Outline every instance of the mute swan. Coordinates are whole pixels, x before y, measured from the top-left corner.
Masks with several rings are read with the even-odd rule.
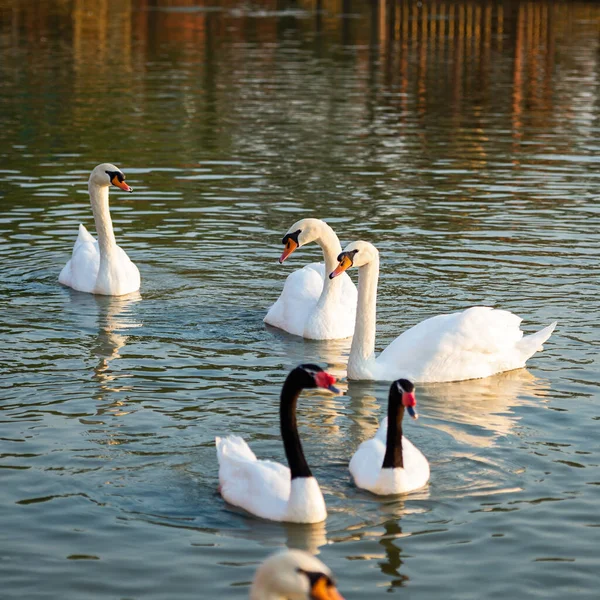
[[[338,391],[333,385],[336,379],[316,365],[304,364],[292,370],[287,377],[283,386],[280,399],[280,418],[281,434],[289,467],[267,460],[258,460],[245,441],[239,436],[216,437],[216,445],[219,468],[220,492],[224,499],[231,504],[238,506],[257,516],[268,520],[301,523],[317,523],[325,520],[327,514],[324,499],[316,479],[312,475],[304,455],[297,430],[296,415],[297,400],[302,389],[321,387],[337,393]]]
[[[316,558],[303,551],[297,550],[287,550],[275,554],[266,559],[257,570],[250,591],[250,600],[344,600],[335,585],[329,568]]]
[[[59,275],[59,282],[76,290],[95,294],[119,296],[136,291],[140,288],[140,275],[138,269],[116,242],[109,210],[109,188],[111,184],[129,192],[134,190],[125,183],[125,176],[116,166],[104,162],[93,169],[88,182],[88,189],[98,237],[97,242],[82,224],[80,223],[78,236],[74,246],[72,256]]]
[[[333,281],[326,277],[337,265],[337,257],[341,250],[339,239],[331,227],[322,220],[311,218],[305,218],[293,224],[281,241],[286,246],[279,260],[281,264],[296,249],[314,241],[322,248],[325,263],[312,263],[290,274],[287,278],[281,295],[269,310],[263,322],[304,338],[320,340],[346,338],[353,335],[357,300],[356,286],[346,274],[337,281]]]
[[[348,245],[338,257],[339,266],[328,276],[332,279],[352,266],[359,267],[358,301],[355,331],[351,346],[347,371],[348,379],[390,381],[402,376],[418,382],[445,382],[481,378],[505,371],[524,367],[527,359],[540,349],[556,326],[555,322],[534,334],[524,337],[520,327],[521,318],[508,311],[479,306],[469,308],[461,312],[439,315],[425,320],[398,336],[378,357],[374,356],[377,284],[379,269],[379,253],[371,243],[358,241]]]
[[[420,451],[403,435],[402,424],[405,408],[411,417],[418,418],[414,408],[416,401],[414,393],[414,385],[406,379],[400,379],[391,384],[388,401],[388,416],[382,420],[379,429],[373,438],[362,443],[351,459],[349,469],[357,486],[379,495],[406,493],[423,487],[429,479],[430,473],[428,461]]]

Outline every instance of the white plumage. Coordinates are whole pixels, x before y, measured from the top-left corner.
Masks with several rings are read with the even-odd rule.
[[[392,468],[381,469],[386,451],[386,440],[388,420],[386,416],[381,422],[378,431],[373,438],[362,443],[352,458],[349,467],[350,472],[357,487],[368,490],[375,494],[386,495],[405,493],[422,488],[428,482],[430,475],[430,470],[428,462],[424,455],[406,437],[402,436],[402,450],[404,462],[404,468]]]
[[[348,362],[348,378],[362,380],[393,380],[402,376],[417,382],[446,382],[486,377],[501,372],[524,367],[527,360],[536,352],[540,350],[556,326],[556,322],[532,335],[524,336],[520,328],[521,318],[508,311],[479,306],[470,308],[460,312],[440,315],[427,319],[401,334],[376,358],[374,353],[376,316],[376,299],[379,268],[379,253],[373,245],[367,242],[360,241],[348,244],[343,254],[346,258],[332,274],[340,273],[352,265],[359,267],[358,301],[355,330]]]
[[[280,421],[282,438],[289,467],[269,460],[258,460],[246,442],[239,436],[216,437],[216,446],[219,469],[220,493],[226,501],[262,518],[277,521],[304,523],[318,523],[326,519],[327,511],[322,493],[306,462],[298,434],[295,415],[297,399],[302,389],[319,387],[338,392],[333,386],[335,379],[316,365],[301,365],[290,372],[282,388],[280,403]]]
[[[127,191],[132,191],[124,182],[124,177],[118,168],[111,164],[105,163],[98,166],[93,170],[88,183],[88,188],[98,236],[98,240],[94,239],[84,226],[80,224],[77,239],[74,246],[71,258],[63,268],[59,276],[60,283],[79,291],[97,294],[118,296],[137,291],[140,286],[140,276],[138,268],[129,258],[124,250],[116,244],[109,210],[108,189],[111,184],[116,185]],[[112,180],[110,174],[118,176]]]
[[[327,276],[337,263],[336,259],[341,249],[340,241],[329,225],[319,219],[303,219],[291,226],[286,235],[297,232],[298,245],[293,244],[290,250],[284,253],[283,260],[297,248],[313,241],[321,246],[326,263],[311,263],[289,275],[286,280],[281,294],[277,301],[272,305],[264,319],[265,323],[302,337],[309,339],[337,339],[349,337],[353,334],[356,310],[357,294],[356,286],[345,273],[338,282],[330,280]]]
[[[250,600],[343,600],[333,582],[330,569],[317,558],[301,550],[285,550],[269,557],[259,566],[254,577],[250,591]]]
[[[267,460],[258,460],[246,442],[240,436],[228,436],[224,438],[217,437],[216,442],[219,470],[220,491],[224,499],[231,504],[240,507],[261,518],[280,522],[317,523],[326,519],[327,513],[324,499],[315,477],[291,479],[290,469],[279,463]]]

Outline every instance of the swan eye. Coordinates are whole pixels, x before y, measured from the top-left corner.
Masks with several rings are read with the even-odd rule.
[[[296,232],[286,234],[282,239],[282,244],[286,245],[289,244],[290,240],[294,242],[298,247],[299,243],[299,239],[298,239],[301,232],[301,230],[294,231]]]
[[[123,173],[116,171],[106,171],[107,174],[112,184],[118,186],[118,184],[123,182],[125,178],[123,174]]]

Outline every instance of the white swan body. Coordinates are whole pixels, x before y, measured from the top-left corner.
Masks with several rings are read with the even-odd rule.
[[[279,261],[282,262],[297,248],[314,241],[322,247],[325,263],[312,263],[290,274],[287,278],[281,295],[271,307],[265,317],[264,322],[293,334],[309,339],[321,340],[346,338],[352,336],[354,328],[357,298],[356,286],[346,274],[337,282],[326,277],[337,265],[337,257],[341,250],[339,239],[331,227],[320,219],[301,219],[291,227],[284,238],[287,247]]]
[[[508,311],[478,306],[460,312],[435,316],[422,322],[401,334],[376,358],[374,352],[376,316],[376,299],[379,268],[379,253],[373,245],[367,242],[360,241],[349,244],[341,255],[342,261],[331,275],[335,276],[352,265],[359,267],[358,301],[355,332],[352,342],[347,371],[349,380],[393,380],[399,377],[406,377],[417,382],[445,382],[481,378],[505,371],[524,367],[527,360],[541,348],[556,326],[555,322],[534,334],[525,337],[519,326],[522,319]]]
[[[257,516],[274,521],[302,523],[319,523],[326,519],[327,513],[324,498],[317,482],[310,471],[302,450],[296,423],[296,406],[298,397],[302,389],[320,387],[337,392],[333,385],[336,379],[315,365],[300,365],[289,373],[281,392],[280,407],[281,434],[289,467],[272,461],[258,460],[246,442],[238,436],[216,437],[216,445],[219,470],[220,492],[224,499],[231,504],[238,506]]]
[[[330,569],[316,558],[301,550],[285,550],[269,557],[259,566],[254,577],[250,591],[250,600],[343,600],[333,581]]]
[[[97,294],[118,296],[137,291],[140,286],[140,274],[136,266],[116,243],[109,210],[109,195],[108,188],[112,184],[127,191],[133,191],[124,181],[125,177],[121,171],[112,164],[104,163],[96,167],[91,173],[88,184],[88,188],[98,236],[96,241],[83,225],[79,225],[79,233],[73,249],[72,257],[63,268],[59,276],[60,283],[79,291]]]
[[[267,460],[258,460],[246,442],[239,436],[228,436],[224,438],[216,437],[216,444],[219,468],[220,491],[224,499],[231,504],[242,508],[259,517],[273,521],[303,523],[317,523],[326,519],[327,513],[324,498],[315,477],[291,479],[290,469],[279,463]]]
[[[382,468],[386,449],[386,441],[388,420],[386,416],[381,422],[378,431],[373,438],[362,443],[352,458],[349,467],[350,472],[357,487],[368,490],[377,495],[388,495],[405,493],[422,488],[428,482],[430,475],[429,463],[423,454],[406,437],[402,436],[401,440],[404,459],[404,468]]]

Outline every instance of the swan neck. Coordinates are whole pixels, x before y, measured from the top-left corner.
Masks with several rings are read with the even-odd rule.
[[[313,477],[305,458],[299,436],[297,427],[296,414],[297,400],[303,388],[297,380],[297,376],[292,370],[285,382],[281,393],[280,404],[280,420],[281,434],[287,459],[291,474],[291,479],[302,477]]]
[[[342,251],[341,245],[338,237],[330,226],[323,222],[320,228],[319,237],[314,240],[322,249],[325,265],[326,274],[325,279],[325,285],[331,285],[331,283],[336,282],[336,278],[330,280],[328,276],[338,265],[337,258]]]
[[[372,261],[359,268],[358,294],[355,329],[350,352],[349,362],[363,362],[373,357],[375,346],[376,316],[376,308],[377,288],[379,269],[379,260],[376,256]]]
[[[404,468],[402,444],[402,425],[405,409],[401,401],[401,396],[393,389],[390,393],[388,403],[388,421],[386,443],[386,451],[383,463],[382,468]]]
[[[109,191],[107,186],[99,186],[91,182],[88,185],[91,205],[94,217],[98,240],[100,255],[107,254],[111,252],[116,246],[116,242],[114,234],[112,222],[109,209]]]

